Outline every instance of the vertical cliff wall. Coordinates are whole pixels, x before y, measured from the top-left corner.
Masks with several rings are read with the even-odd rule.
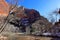
[[[0,0],[0,16],[7,16],[9,11],[8,9],[8,5],[6,1],[4,0]]]

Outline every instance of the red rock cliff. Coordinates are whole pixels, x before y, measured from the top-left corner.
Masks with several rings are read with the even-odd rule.
[[[9,11],[8,9],[8,5],[6,1],[4,0],[0,0],[0,17],[2,15],[3,16],[7,16]]]

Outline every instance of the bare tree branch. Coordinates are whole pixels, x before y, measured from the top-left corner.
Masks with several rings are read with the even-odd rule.
[[[18,4],[18,0],[10,0],[10,4],[9,11],[10,13],[12,9],[13,10]]]

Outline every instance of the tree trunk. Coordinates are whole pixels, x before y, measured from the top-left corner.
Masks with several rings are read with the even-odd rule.
[[[30,26],[27,26],[26,29],[26,34],[30,34]]]

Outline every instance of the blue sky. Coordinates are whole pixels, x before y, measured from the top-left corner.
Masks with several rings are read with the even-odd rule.
[[[35,9],[40,12],[41,15],[47,18],[48,18],[48,14],[50,13],[57,8],[60,8],[60,0],[24,0],[18,4],[21,5],[27,8],[33,9],[31,8]]]

